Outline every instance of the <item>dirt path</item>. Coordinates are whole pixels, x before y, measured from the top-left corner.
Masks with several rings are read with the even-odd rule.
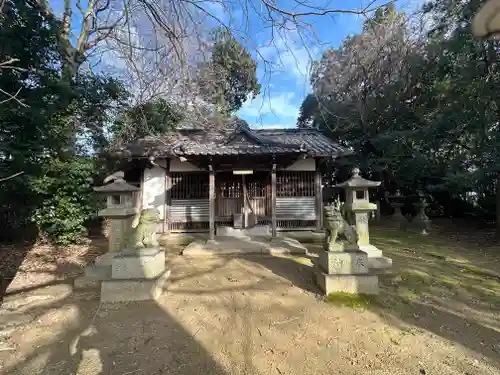
[[[63,284],[9,297],[0,316],[4,340],[11,348],[0,352],[0,372],[12,374],[88,375],[103,374],[174,374],[178,375],[211,374],[223,375],[254,374],[365,374],[384,375],[450,374],[491,375],[500,373],[500,348],[495,348],[500,340],[499,313],[494,309],[481,315],[482,321],[472,319],[465,307],[458,312],[455,305],[431,304],[419,300],[407,305],[404,313],[394,313],[393,306],[375,305],[360,310],[324,303],[313,284],[310,268],[288,259],[256,257],[244,259],[194,259],[172,256],[169,262],[173,274],[168,289],[157,303],[136,303],[99,306],[97,296],[87,293],[71,294],[70,288]]]

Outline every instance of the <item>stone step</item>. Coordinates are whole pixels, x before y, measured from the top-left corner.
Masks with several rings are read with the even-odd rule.
[[[110,278],[111,276],[112,270],[111,265],[102,266],[96,265],[90,265],[85,268],[85,274],[84,272],[85,278],[86,278],[90,280],[105,280]]]
[[[115,256],[118,253],[114,252],[109,252],[97,257],[94,262],[95,265],[98,266],[104,266],[102,267],[110,266],[112,265],[112,261]]]
[[[153,279],[114,279],[103,281],[101,284],[101,291],[100,300],[105,303],[112,302],[124,302],[150,300],[157,300],[164,291],[164,288],[171,273],[171,270],[165,270],[157,277]]]
[[[296,240],[288,238],[278,238],[271,241],[267,239],[255,237],[248,239],[239,239],[226,237],[222,238],[218,237],[215,241],[196,241],[187,246],[182,253],[185,256],[207,256],[228,255],[251,254],[277,255],[278,254],[298,254],[303,255],[307,253],[306,247]]]
[[[392,267],[392,259],[388,257],[382,256],[378,257],[370,257],[368,258],[368,262],[369,268],[377,270],[378,269],[388,269]]]

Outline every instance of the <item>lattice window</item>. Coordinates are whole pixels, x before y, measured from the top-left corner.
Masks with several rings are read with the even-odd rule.
[[[171,173],[172,182],[171,197],[173,199],[204,199],[209,197],[209,178],[208,173],[200,172],[194,173]]]
[[[250,175],[246,177],[247,181],[247,185],[248,193],[249,197],[266,197],[266,188],[268,184],[270,184],[270,173],[255,173],[257,174]]]
[[[225,198],[240,198],[242,190],[241,181],[234,181],[228,180],[230,181],[221,181],[219,185],[220,197]]]
[[[314,172],[310,171],[278,171],[276,177],[276,191],[277,197],[292,197],[313,196],[315,195],[314,186]]]

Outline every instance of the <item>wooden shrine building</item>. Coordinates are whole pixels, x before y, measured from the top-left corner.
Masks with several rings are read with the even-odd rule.
[[[160,232],[181,232],[208,231],[211,238],[223,232],[225,228],[267,228],[273,237],[279,231],[322,228],[322,177],[318,167],[322,160],[344,156],[351,153],[314,129],[250,129],[244,120],[236,120],[231,128],[215,131],[185,129],[155,137],[148,137],[131,142],[115,152],[115,156],[128,160],[125,175],[126,181],[140,183],[142,208],[156,207],[160,212],[161,222],[158,227]]]

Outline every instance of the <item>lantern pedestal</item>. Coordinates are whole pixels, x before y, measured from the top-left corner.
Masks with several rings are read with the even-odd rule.
[[[351,220],[351,224],[355,225],[358,238],[358,243],[359,249],[367,254],[368,260],[368,268],[376,270],[383,270],[392,267],[392,261],[389,257],[384,257],[382,251],[370,243],[369,230],[369,217],[373,211],[377,210],[377,205],[369,201],[369,193],[368,189],[379,186],[381,182],[366,180],[359,175],[359,169],[355,168],[353,171],[353,176],[348,180],[336,186],[346,189],[346,200],[344,206],[345,211],[347,215]]]
[[[367,254],[368,258],[368,264],[369,268],[378,270],[392,267],[392,259],[384,256],[382,250],[371,244],[369,234],[369,215],[376,208],[376,204],[368,203],[370,204],[365,204],[361,207],[358,205],[353,205],[349,207],[354,217],[356,229],[358,236],[358,243],[359,249]]]

